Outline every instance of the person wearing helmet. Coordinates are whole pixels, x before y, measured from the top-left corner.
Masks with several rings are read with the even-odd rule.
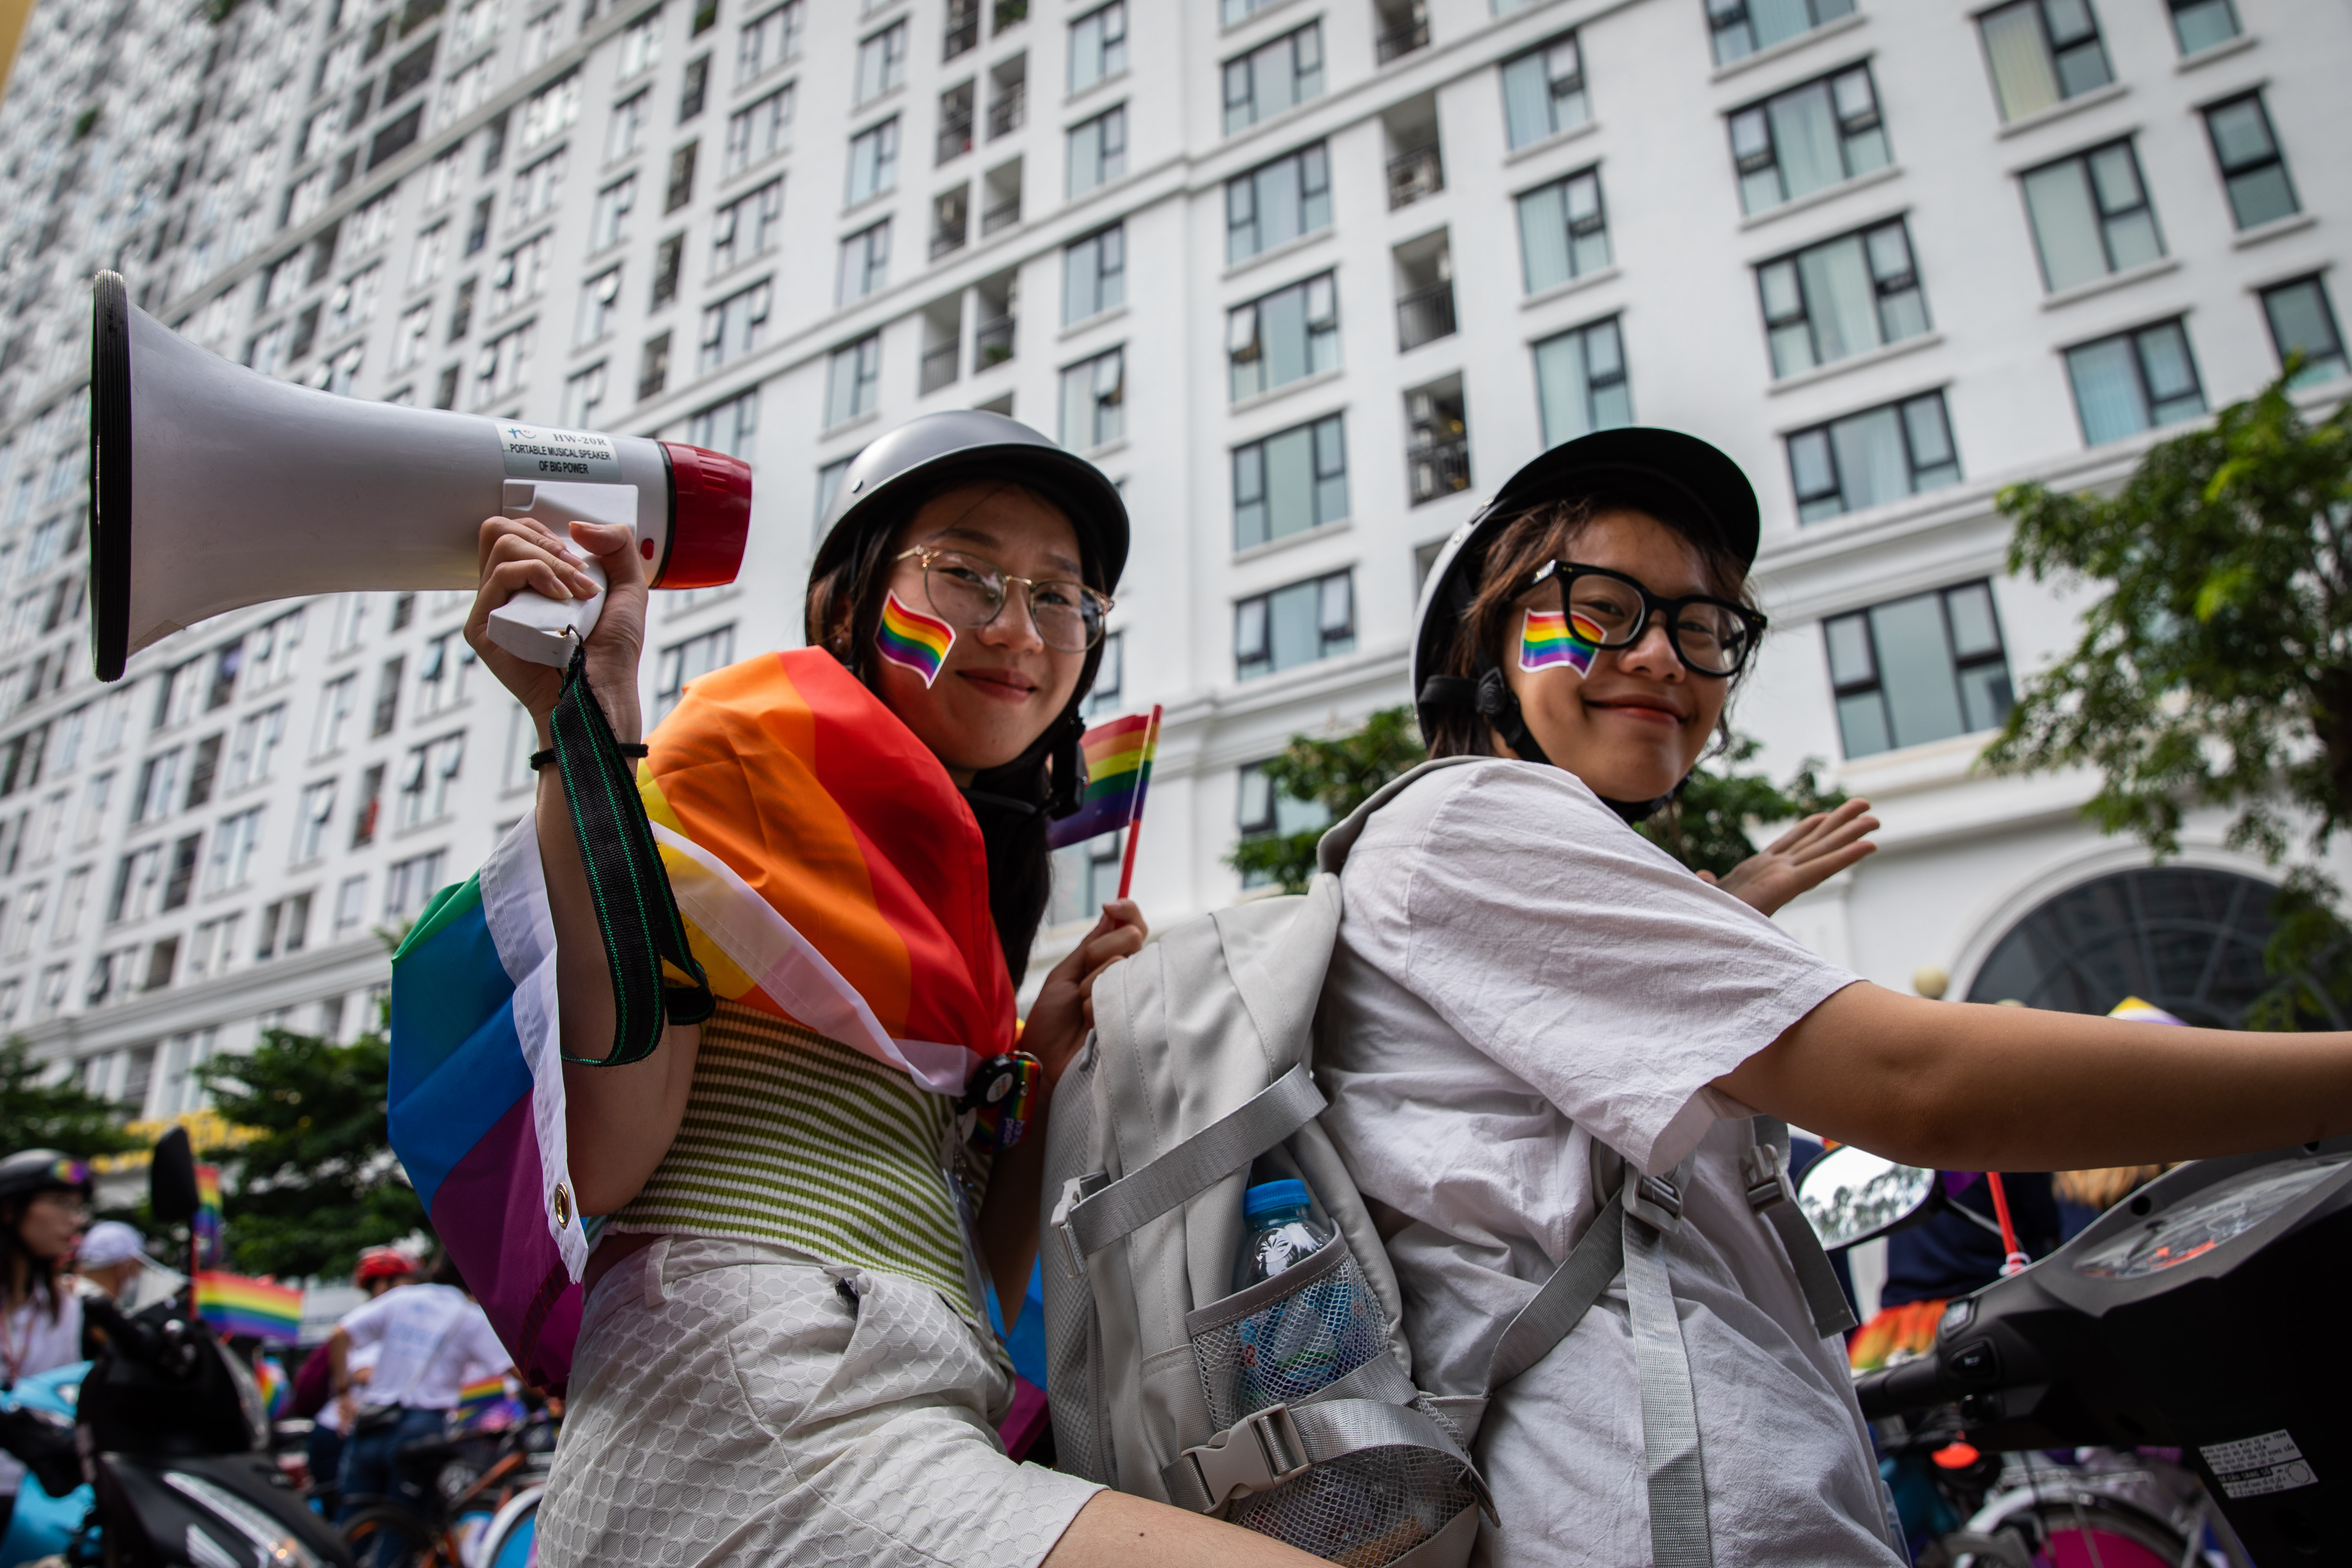
[[[51,1149],[32,1149],[0,1159],[0,1260],[5,1262],[5,1301],[0,1303],[0,1391],[13,1386],[18,1379],[81,1360],[82,1317],[80,1299],[58,1276],[88,1222],[92,1184],[89,1166]],[[0,1455],[0,1532],[5,1532],[26,1468],[10,1454]]]
[[[877,437],[848,467],[823,530],[804,600],[806,648],[761,655],[698,679],[649,737],[636,780],[709,1001],[675,1010],[649,1057],[614,1067],[617,993],[558,770],[542,773],[534,841],[553,943],[569,1200],[597,1220],[557,1460],[538,1522],[547,1563],[856,1561],[887,1564],[1307,1562],[1265,1538],[1006,1458],[992,1428],[1012,1399],[1011,1371],[989,1326],[982,1270],[1014,1313],[1035,1251],[1044,1124],[1058,1073],[1083,1041],[1093,976],[1143,942],[1140,913],[1122,900],[1047,977],[1022,1027],[1013,1004],[1050,889],[1046,817],[1074,809],[1083,787],[1077,738],[1129,535],[1119,493],[1097,470],[1007,417],[966,411],[926,416]],[[530,520],[489,519],[481,529],[483,576],[467,637],[549,739],[562,678],[509,657],[487,637],[487,616],[516,593],[593,594],[551,533]],[[572,536],[608,574],[609,601],[585,646],[584,674],[620,745],[637,742],[645,578],[628,530],[574,524]],[[988,1088],[1026,1082],[1030,1110],[981,1115]]]
[[[1580,437],[1529,463],[1441,551],[1425,584],[1413,646],[1413,686],[1432,755],[1478,760],[1429,771],[1370,817],[1341,870],[1344,913],[1318,1018],[1318,1079],[1332,1101],[1323,1119],[1377,1215],[1401,1281],[1416,1382],[1435,1395],[1486,1400],[1475,1444],[1500,1521],[1483,1526],[1478,1560],[1491,1563],[1903,1564],[1836,1330],[1851,1318],[1802,1228],[1782,1245],[1786,1136],[1757,1113],[1923,1167],[2039,1170],[2260,1150],[2352,1130],[2352,1035],[2253,1036],[1930,1001],[1883,990],[1815,956],[1765,917],[1871,851],[1864,802],[1811,819],[1721,881],[1696,877],[1631,827],[1670,800],[1709,746],[1767,623],[1748,593],[1759,530],[1755,495],[1735,463],[1701,440],[1667,430],[1622,429]],[[1598,1297],[1551,1338],[1502,1331],[1559,1271],[1558,1302],[1588,1277]],[[1591,1273],[1559,1267],[1591,1237]]]

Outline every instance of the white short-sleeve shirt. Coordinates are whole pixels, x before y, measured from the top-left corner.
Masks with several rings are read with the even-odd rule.
[[[446,1410],[456,1408],[466,1382],[505,1369],[510,1362],[480,1306],[458,1289],[448,1286],[427,1284],[400,1287],[355,1310],[338,1323],[357,1348],[379,1343],[383,1347],[362,1401],[368,1405]]]
[[[1371,817],[1343,870],[1345,911],[1318,1024],[1318,1073],[1333,1103],[1324,1119],[1389,1241],[1402,1289],[1417,1383],[1437,1394],[1478,1393],[1496,1336],[1582,1236],[1611,1194],[1596,1188],[1594,1138],[1654,1174],[1698,1156],[1668,1259],[1694,1380],[1716,1563],[1722,1568],[1767,1563],[1899,1566],[1841,1343],[1818,1336],[1778,1239],[1748,1205],[1740,1168],[1749,1109],[1708,1086],[1856,977],[1812,954],[1746,904],[1701,881],[1626,826],[1570,773],[1539,764],[1498,760],[1433,772]],[[1496,1564],[1643,1564],[1651,1556],[1639,1393],[1622,1281],[1549,1356],[1504,1390],[1486,1415],[1477,1447],[1502,1522],[1483,1530],[1477,1561]]]

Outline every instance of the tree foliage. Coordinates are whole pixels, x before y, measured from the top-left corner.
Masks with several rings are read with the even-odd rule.
[[[1711,766],[1696,767],[1673,802],[1640,826],[1638,831],[1693,869],[1711,872],[1719,879],[1759,850],[1748,834],[1748,824],[1788,821],[1835,807],[1847,796],[1821,784],[1817,776],[1818,760],[1809,757],[1785,784],[1775,785],[1766,775],[1734,772],[1761,748],[1757,739],[1733,732]]]
[[[291,1277],[343,1274],[363,1247],[399,1241],[425,1227],[425,1210],[389,1148],[386,1125],[387,1041],[379,1031],[343,1047],[315,1037],[271,1030],[253,1053],[214,1058],[196,1069],[224,1118],[259,1135],[225,1158],[224,1226],[234,1268]]]
[[[1263,775],[1278,795],[1319,805],[1332,823],[1340,820],[1386,784],[1424,760],[1426,752],[1409,707],[1398,706],[1375,711],[1354,732],[1334,737],[1294,736],[1283,752],[1260,765]],[[1324,828],[1318,826],[1286,835],[1276,834],[1242,840],[1225,858],[1225,863],[1246,875],[1259,873],[1286,892],[1304,892],[1316,869],[1316,846]]]
[[[87,1090],[79,1078],[44,1081],[49,1064],[37,1056],[22,1036],[0,1043],[0,1155],[28,1148],[52,1148],[78,1159],[128,1151],[140,1146],[139,1140],[123,1131],[125,1109]]]

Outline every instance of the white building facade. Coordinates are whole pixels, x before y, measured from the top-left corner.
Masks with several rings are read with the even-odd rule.
[[[0,116],[0,1025],[151,1116],[190,1108],[192,1064],[278,1026],[349,1037],[373,1018],[391,931],[478,862],[530,801],[529,726],[463,647],[464,595],[385,593],[251,608],[147,649],[113,688],[89,678],[84,626],[87,277],[115,267],[143,307],[227,357],[341,395],[685,439],[745,457],[757,476],[751,545],[736,586],[656,596],[644,682],[656,710],[704,669],[799,640],[800,592],[832,479],[881,429],[933,408],[993,407],[1087,453],[1124,487],[1137,531],[1097,710],[1167,712],[1136,885],[1159,922],[1244,896],[1223,858],[1241,836],[1305,820],[1252,773],[1286,741],[1403,700],[1412,607],[1429,553],[1506,476],[1551,443],[1629,420],[1699,432],[1744,464],[1763,501],[1759,587],[1775,628],[1734,713],[1777,774],[1812,756],[1885,819],[1879,855],[1783,916],[1827,955],[1895,986],[1937,965],[1966,994],[2084,1006],[2126,988],[2227,1020],[2258,978],[2263,869],[2199,819],[2173,871],[2079,822],[2085,779],[1983,780],[1969,768],[2019,682],[2073,639],[2064,599],[2003,574],[2002,485],[2112,481],[2171,426],[2258,389],[2299,349],[2315,409],[2350,387],[2337,318],[2352,176],[2333,152],[2352,36],[2341,9],[2269,0],[2021,0],[1981,9],[1855,0],[284,0],[82,8],[53,2],[35,14]],[[1057,914],[1083,911],[1108,852],[1067,855]]]

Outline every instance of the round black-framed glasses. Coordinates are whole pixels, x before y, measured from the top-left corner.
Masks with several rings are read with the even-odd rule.
[[[1032,623],[1047,647],[1065,653],[1085,653],[1102,638],[1107,616],[1116,601],[1082,584],[1066,580],[1037,580],[1013,575],[975,555],[932,546],[917,546],[902,552],[893,560],[919,559],[923,572],[925,595],[933,611],[961,629],[976,630],[989,626],[1002,612],[1013,584],[1022,586]]]
[[[1601,649],[1621,649],[1639,643],[1654,614],[1663,616],[1669,643],[1683,664],[1696,674],[1727,679],[1743,669],[1769,623],[1766,616],[1747,606],[1708,595],[1664,599],[1633,576],[1607,568],[1553,559],[1544,563],[1529,577],[1528,592],[1556,580],[1570,637]]]

